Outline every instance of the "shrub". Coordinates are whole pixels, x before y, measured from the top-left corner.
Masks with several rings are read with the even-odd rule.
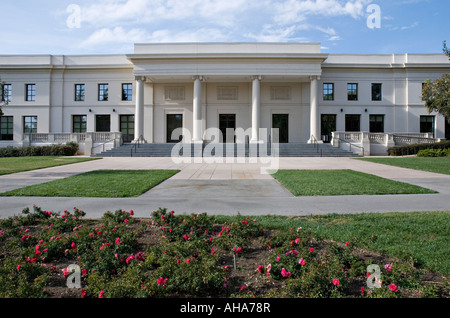
[[[0,148],[0,157],[19,157],[42,156],[73,156],[77,154],[78,148],[78,144],[72,142],[65,145],[39,146],[33,146],[21,147],[17,148],[9,146],[10,147]]]
[[[428,149],[420,150],[417,154],[418,157],[450,157],[450,148],[446,149]]]
[[[449,149],[450,147],[450,141],[441,141],[441,142],[425,144],[415,144],[411,145],[397,146],[390,148],[389,147],[388,154],[391,156],[395,156],[416,155],[420,150],[431,149]]]

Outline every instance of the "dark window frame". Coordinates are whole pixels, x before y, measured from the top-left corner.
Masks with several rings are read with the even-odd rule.
[[[131,83],[123,83],[122,86],[122,101],[132,101],[133,99],[133,84]]]
[[[85,100],[85,84],[75,84],[75,95],[74,100],[77,102],[84,102]]]
[[[108,101],[109,99],[109,84],[107,83],[100,83],[102,84],[98,84],[98,101]]]
[[[334,83],[323,83],[323,100],[326,101],[334,101]]]
[[[348,101],[358,101],[358,83],[348,83],[347,86],[347,97]]]
[[[72,132],[75,133],[86,133],[87,131],[87,115],[73,115],[72,118]]]
[[[24,116],[23,119],[23,132],[24,134],[37,133],[38,117],[39,116]],[[32,126],[27,128],[27,124]],[[27,119],[31,119],[32,120],[27,120]]]
[[[359,114],[346,114],[345,117],[345,131],[348,132],[360,132],[361,130],[361,115]],[[354,119],[358,118],[357,125],[356,126],[355,122],[351,121],[352,117]],[[357,128],[353,128],[357,126],[359,127]]]
[[[3,84],[2,90],[1,93],[1,102],[5,102],[8,103],[12,102],[12,84]]]
[[[1,117],[0,118],[0,141],[13,141],[14,139],[14,117],[12,116],[3,116]]]
[[[381,114],[373,114],[369,116],[369,132],[374,133],[384,133],[384,129],[385,115]]]
[[[36,84],[25,84],[25,101],[29,102],[33,102],[36,101]]]
[[[420,133],[432,133],[434,137],[436,125],[436,120],[435,122],[436,117],[433,115],[423,115],[425,116],[420,116]],[[431,119],[431,121],[423,121],[423,119],[427,119],[427,120]],[[431,125],[431,128],[428,127]]]
[[[382,101],[382,83],[372,83],[371,96],[372,94],[372,101]],[[375,89],[379,87],[379,92]]]

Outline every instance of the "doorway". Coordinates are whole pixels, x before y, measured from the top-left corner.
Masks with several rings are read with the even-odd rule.
[[[135,116],[133,115],[121,115],[120,118],[120,130],[122,134],[124,144],[125,143],[130,143],[134,140],[135,124]]]
[[[235,133],[234,132],[236,128],[236,115],[234,114],[219,114],[219,128],[222,134],[222,142],[228,142],[235,143],[236,141]],[[227,129],[229,133],[231,128],[232,132],[233,130],[232,136],[228,136],[227,133]]]
[[[322,114],[321,117],[321,138],[324,143],[330,143],[332,138],[332,132],[336,132],[336,118],[337,118],[336,114]]]
[[[182,135],[178,136],[172,136],[172,135],[175,130],[179,128],[183,128],[183,115],[181,114],[168,114],[167,117],[167,132],[166,130],[167,136],[167,140],[166,138],[167,143],[176,143],[181,142],[183,137]]]
[[[279,131],[279,143],[289,143],[289,115],[287,114],[273,114],[272,117],[272,128],[280,130]]]

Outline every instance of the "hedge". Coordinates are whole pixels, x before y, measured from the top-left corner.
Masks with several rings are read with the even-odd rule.
[[[450,141],[441,141],[441,142],[422,144],[416,144],[400,146],[396,146],[388,149],[388,154],[391,156],[417,155],[419,151],[427,149],[449,149],[450,147]]]
[[[64,145],[39,146],[14,147],[11,146],[3,148],[0,148],[0,157],[19,157],[42,156],[73,156],[77,153],[78,149],[78,144],[71,142]]]
[[[450,148],[446,148],[448,149],[428,149],[420,150],[417,155],[419,157],[450,157]]]

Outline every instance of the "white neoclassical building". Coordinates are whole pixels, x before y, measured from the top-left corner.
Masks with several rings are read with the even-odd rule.
[[[375,142],[386,143],[388,137],[378,138],[383,134],[444,138],[449,136],[450,130],[447,121],[437,114],[427,112],[421,97],[422,84],[428,79],[435,79],[450,71],[450,61],[444,54],[392,54],[384,55],[322,54],[318,43],[179,43],[175,44],[136,44],[133,55],[0,55],[0,78],[5,85],[2,94],[4,116],[0,124],[0,147],[28,145],[37,142],[77,141],[81,143],[88,139],[96,143],[120,136],[120,143],[131,143],[136,140],[160,144],[180,142],[180,138],[172,133],[177,128],[185,128],[184,142],[201,143],[215,142],[210,133],[211,129],[220,130],[223,140],[239,143],[257,143],[267,139],[266,133],[277,127],[279,143],[306,143],[318,140],[326,143],[332,141],[332,137],[358,140],[343,133],[360,133]],[[247,134],[233,134],[238,129],[242,129]]]

